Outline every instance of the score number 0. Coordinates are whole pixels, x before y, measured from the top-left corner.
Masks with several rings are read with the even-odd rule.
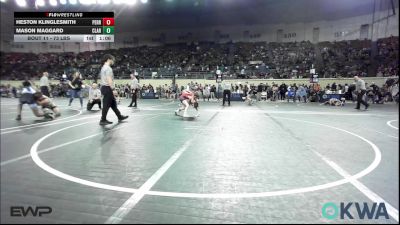
[[[114,32],[114,18],[103,18],[103,33],[106,34],[113,34]]]
[[[114,18],[103,18],[103,26],[114,26]]]

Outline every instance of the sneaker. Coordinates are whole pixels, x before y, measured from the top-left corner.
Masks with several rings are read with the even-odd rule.
[[[99,124],[100,125],[106,125],[114,123],[113,122],[106,120],[103,121],[102,119]]]
[[[370,105],[368,103],[365,107],[365,110],[367,110]]]
[[[125,116],[121,115],[121,117],[117,120],[120,122],[128,118],[130,116]]]
[[[360,110],[360,108],[356,108],[358,107],[354,108],[355,109]]]
[[[127,106],[130,107],[132,107],[132,105]]]
[[[137,105],[132,106],[135,108],[137,108]]]
[[[16,120],[20,121],[21,119],[21,115],[17,115]]]

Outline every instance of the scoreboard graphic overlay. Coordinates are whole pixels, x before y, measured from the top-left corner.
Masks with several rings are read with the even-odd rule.
[[[114,27],[115,23],[114,18],[114,12],[14,12],[14,42],[114,42]]]

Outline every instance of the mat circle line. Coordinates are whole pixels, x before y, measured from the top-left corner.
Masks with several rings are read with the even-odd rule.
[[[195,198],[251,198],[264,197],[279,196],[311,192],[330,188],[342,185],[358,179],[372,172],[379,164],[381,160],[381,153],[379,148],[374,143],[359,135],[343,129],[328,125],[314,122],[282,117],[275,117],[273,118],[278,118],[318,125],[338,130],[352,135],[362,140],[371,146],[375,153],[375,157],[372,163],[368,167],[354,175],[350,176],[346,178],[324,184],[300,188],[284,190],[263,192],[247,193],[189,193],[175,192],[153,191],[148,191],[144,194],[148,195],[170,197]],[[85,123],[69,126],[52,132],[46,135],[35,142],[30,149],[30,153],[33,160],[40,168],[60,178],[84,185],[97,188],[122,192],[131,193],[137,192],[137,189],[110,185],[94,182],[75,177],[64,173],[51,167],[42,161],[38,155],[37,151],[40,144],[46,139],[55,134],[65,130],[85,124],[90,123],[89,121]]]

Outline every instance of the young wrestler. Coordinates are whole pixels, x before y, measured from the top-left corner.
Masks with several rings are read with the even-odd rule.
[[[195,94],[194,95],[193,100],[192,98],[189,103],[191,106],[192,104],[194,108],[197,112],[197,115],[195,116],[199,116],[198,109],[199,106],[198,101],[199,95]]]
[[[177,111],[176,109],[176,114],[183,110],[184,110],[184,112],[183,116],[187,116],[187,110],[190,104],[195,102],[195,97],[193,92],[187,90],[183,90],[179,98],[179,99],[181,102],[182,103],[180,108]],[[198,103],[196,102],[197,103],[196,106],[198,106]],[[197,111],[197,108],[196,109]]]
[[[340,100],[336,98],[332,98],[327,101],[321,104],[325,105],[338,106],[343,106],[345,103],[345,98],[341,98],[341,100]]]
[[[244,101],[249,105],[252,105],[255,100],[256,102],[256,93],[257,93],[255,89],[253,88],[248,89],[248,92],[247,92],[245,97],[243,97]]]
[[[36,92],[33,96],[33,98],[38,105],[42,106],[43,111],[44,113],[44,117],[51,119],[53,119],[61,115],[60,110],[50,99],[50,98],[44,95],[40,92]]]
[[[36,91],[32,86],[30,82],[31,81],[26,80],[22,83],[23,87],[21,93],[21,97],[19,98],[19,102],[17,110],[17,115],[16,120],[21,120],[21,114],[23,105],[26,104],[30,107],[34,115],[38,117],[42,117],[44,116],[43,112],[39,110],[37,105],[33,97],[33,96],[36,92]]]

